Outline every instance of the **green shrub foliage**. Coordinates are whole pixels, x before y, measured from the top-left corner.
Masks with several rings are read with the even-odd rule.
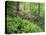
[[[39,32],[43,32],[44,30],[44,3],[38,3],[26,2],[19,2],[19,6],[19,10],[17,12],[17,4],[18,2],[12,1],[6,1],[7,3],[6,2],[7,6],[6,9],[7,7],[7,18],[6,16],[7,20],[6,18],[7,22],[6,25],[7,23],[7,33],[26,33]],[[28,13],[28,11],[29,11],[29,12]]]

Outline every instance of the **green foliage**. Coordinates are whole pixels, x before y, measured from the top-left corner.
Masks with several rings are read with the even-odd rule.
[[[43,30],[38,26],[36,26],[38,25],[33,22],[29,22],[31,21],[23,19],[22,18],[18,16],[13,18],[9,17],[6,19],[8,19],[7,22],[7,32],[14,33],[12,32],[16,33],[20,33],[23,32],[21,33],[28,32],[42,32]]]
[[[16,2],[8,1],[7,2],[7,20],[6,18],[7,22],[7,33],[25,33],[29,32],[27,33],[32,32],[43,32],[44,30],[44,3],[39,3],[40,5],[40,12],[38,8],[38,3],[34,3],[24,2],[20,2],[19,6],[21,6],[19,7],[24,9],[24,5],[26,10],[29,9],[30,10],[30,14],[38,17],[36,20],[32,20],[28,19],[30,20],[24,18],[24,17],[16,15],[16,5],[17,7]]]

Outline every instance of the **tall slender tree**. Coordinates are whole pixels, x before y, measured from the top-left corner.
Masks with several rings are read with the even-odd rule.
[[[40,16],[40,3],[38,3],[38,16]]]
[[[15,2],[17,3],[16,7],[18,12],[19,10],[19,2]]]

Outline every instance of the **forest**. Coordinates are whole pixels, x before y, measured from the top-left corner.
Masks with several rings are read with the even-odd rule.
[[[19,33],[29,33],[40,32],[44,32],[45,30],[45,18],[44,20],[45,16],[45,7],[44,3],[40,3],[32,2],[22,2],[10,1],[6,1],[5,4],[5,32],[6,34]]]

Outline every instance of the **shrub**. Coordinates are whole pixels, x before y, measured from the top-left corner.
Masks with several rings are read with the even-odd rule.
[[[25,19],[22,19],[22,18],[18,16],[13,18],[9,17],[8,16],[7,25],[7,29],[8,27],[7,32],[10,33],[21,33],[26,32],[24,33],[29,32],[42,32],[43,31],[39,26],[38,27],[36,23],[35,25],[35,23]]]

